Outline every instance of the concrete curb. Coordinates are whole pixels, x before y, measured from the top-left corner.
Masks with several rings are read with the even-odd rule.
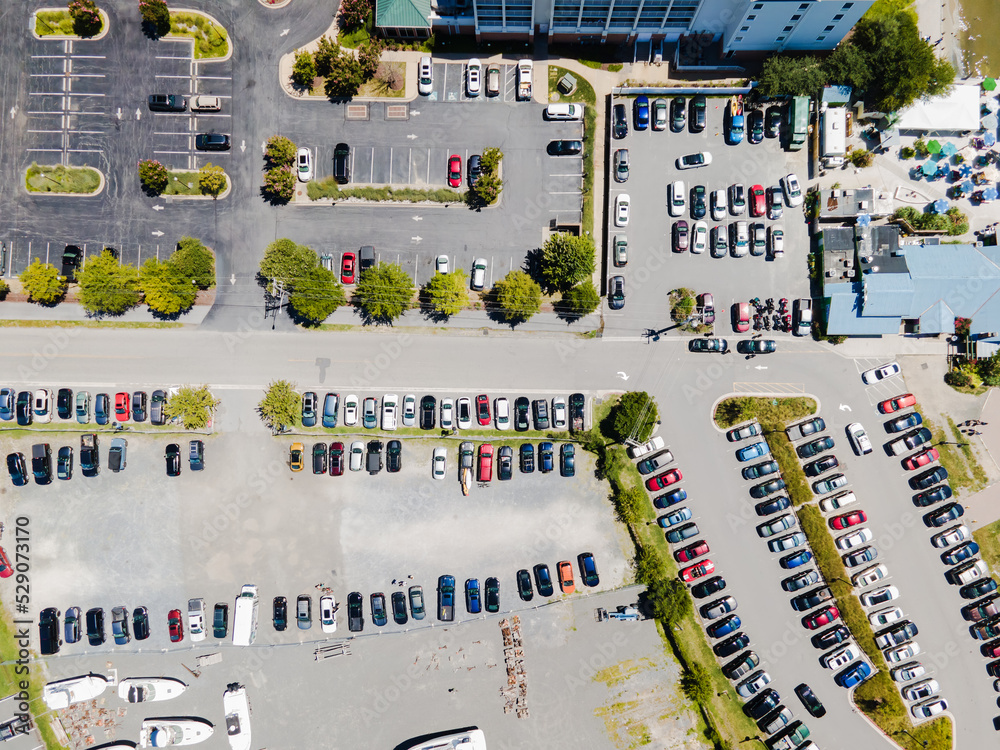
[[[102,193],[106,185],[106,178],[102,171],[92,167],[70,167],[74,169],[89,169],[97,173],[100,179],[100,183],[97,189],[92,193],[76,193],[52,191],[47,192],[39,191],[32,191],[27,189],[27,167],[22,174],[23,178],[22,183],[27,194],[31,196],[56,196],[60,197],[87,198],[98,196]],[[62,165],[52,165],[56,167]]]
[[[44,41],[48,40],[59,41],[67,40],[94,41],[102,39],[106,37],[110,30],[110,20],[105,11],[98,9],[99,14],[102,20],[102,31],[93,37],[84,37],[76,35],[52,35],[42,36],[37,34],[35,30],[37,23],[36,18],[38,13],[45,12],[54,12],[65,11],[65,8],[54,8],[53,7],[36,9],[31,15],[29,20],[30,26],[29,31],[35,38]]]
[[[291,3],[291,0],[281,0],[280,2],[272,3],[266,1],[268,0],[257,0],[261,5],[268,9],[280,9],[285,7]]]

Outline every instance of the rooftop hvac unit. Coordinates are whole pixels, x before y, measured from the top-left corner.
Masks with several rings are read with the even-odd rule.
[[[839,273],[834,269],[830,269],[825,272],[826,277],[833,277],[837,275]]]

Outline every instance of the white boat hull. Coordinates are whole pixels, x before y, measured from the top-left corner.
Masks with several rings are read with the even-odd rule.
[[[93,699],[101,695],[107,687],[108,683],[107,679],[99,675],[89,675],[57,681],[46,684],[43,689],[43,700],[50,709],[63,709],[72,704]]]
[[[214,726],[203,719],[191,718],[156,718],[143,721],[140,737],[140,746],[145,747],[165,747],[198,744],[208,739],[214,732]]]
[[[187,689],[187,685],[181,681],[173,678],[127,678],[120,682],[118,688],[118,694],[121,699],[131,703],[166,701],[178,697]]]
[[[223,695],[223,705],[229,742],[232,750],[250,750],[251,742],[251,729],[249,704],[244,687],[232,684]]]

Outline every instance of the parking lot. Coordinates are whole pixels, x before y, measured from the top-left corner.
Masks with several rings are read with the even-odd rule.
[[[485,90],[478,96],[468,97],[466,82],[466,63],[450,63],[434,62],[433,67],[433,81],[431,94],[426,95],[426,101],[454,103],[459,102],[484,101],[489,103],[516,102],[516,64],[496,64],[500,69],[500,93],[495,96],[486,96]],[[487,69],[492,64],[483,64],[484,84]]]
[[[760,222],[766,227],[782,224],[784,231],[784,257],[755,256],[714,258],[711,253],[673,252],[671,245],[672,223],[683,219],[693,228],[690,192],[695,185],[703,185],[707,195],[740,181],[748,194],[752,185],[759,184],[767,190],[789,173],[796,173],[805,191],[807,151],[784,151],[784,138],[766,138],[754,145],[745,137],[742,143],[729,146],[724,139],[724,117],[728,98],[708,96],[706,128],[701,132],[691,132],[689,116],[682,132],[635,129],[633,98],[614,98],[611,104],[625,103],[630,127],[626,138],[613,139],[609,119],[607,184],[608,194],[605,242],[607,275],[624,275],[627,301],[623,310],[606,312],[607,325],[621,332],[660,330],[670,325],[667,291],[684,286],[697,293],[710,292],[715,296],[718,316],[715,330],[721,335],[729,330],[727,309],[732,303],[757,297],[790,298],[808,296],[808,280],[802,269],[809,250],[807,228],[801,208],[790,208],[785,202],[782,219],[752,218],[747,209],[739,216],[728,215],[713,222],[710,209],[704,219],[710,230],[719,225],[728,236],[728,224],[735,221]],[[687,203],[682,216],[670,216],[666,208],[668,184],[681,179]],[[628,236],[628,264],[616,269],[611,260],[611,246],[616,234]],[[627,183],[614,181],[614,152],[623,147],[629,150],[630,166]],[[713,155],[709,165],[681,171],[675,167],[678,157],[705,151]],[[618,194],[630,196],[630,217],[627,227],[615,227],[614,207]],[[690,96],[685,96],[685,111],[689,110]]]

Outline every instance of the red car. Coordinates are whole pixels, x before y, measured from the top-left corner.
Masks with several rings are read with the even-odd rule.
[[[690,562],[697,558],[707,554],[710,550],[709,545],[704,540],[700,540],[692,544],[673,553],[677,562]]]
[[[462,161],[459,155],[453,155],[449,157],[448,170],[448,183],[450,187],[457,188],[461,186],[462,182]]]
[[[0,578],[9,578],[14,572],[8,557],[2,547],[0,547]]]
[[[754,217],[762,217],[765,213],[765,193],[762,185],[753,185],[750,190],[750,214]]]
[[[743,302],[733,305],[733,322],[734,330],[740,333],[747,332],[750,327],[750,308],[749,303]]]
[[[867,517],[864,511],[859,511],[843,514],[830,519],[830,523],[831,527],[838,530],[842,530],[867,521]]]
[[[355,284],[356,262],[356,255],[352,250],[344,253],[342,258],[341,279],[343,284]]]
[[[480,446],[479,453],[478,481],[483,482],[489,482],[492,478],[493,454],[494,450],[491,444],[487,443]]]
[[[683,569],[680,572],[681,579],[686,582],[691,582],[706,575],[712,574],[715,570],[715,564],[709,559],[705,559],[696,564]]]
[[[901,462],[905,470],[914,470],[935,461],[939,460],[939,454],[937,450],[932,447],[905,459]]]
[[[814,630],[827,625],[837,620],[840,616],[839,610],[835,607],[831,605],[826,607],[810,616],[803,619],[803,623],[809,630]]]
[[[344,444],[341,442],[335,442],[330,445],[329,454],[329,467],[331,476],[342,476],[344,467]]]
[[[130,417],[130,396],[128,392],[118,392],[115,397],[115,417],[118,422],[122,422],[129,421]]]
[[[647,488],[651,491],[658,491],[670,485],[680,481],[683,477],[679,469],[673,469],[660,475],[648,479],[646,483]]]
[[[478,424],[481,426],[489,426],[491,423],[490,408],[490,403],[488,397],[483,394],[476,396],[476,408]]]
[[[899,410],[915,405],[916,399],[912,393],[906,393],[881,402],[878,406],[878,410],[884,414],[892,413]]]
[[[183,624],[180,610],[175,609],[168,612],[168,625],[170,642],[179,642],[183,640]]]

